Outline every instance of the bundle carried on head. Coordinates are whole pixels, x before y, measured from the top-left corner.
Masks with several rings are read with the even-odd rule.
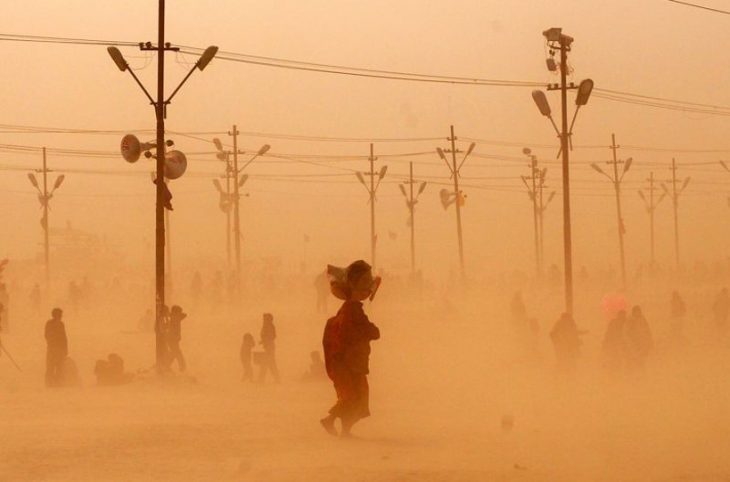
[[[373,277],[371,266],[363,260],[359,260],[354,262],[345,268],[328,265],[327,272],[330,284],[330,289],[333,295],[339,299],[361,301],[368,298],[372,301],[376,293],[381,282],[381,277]]]

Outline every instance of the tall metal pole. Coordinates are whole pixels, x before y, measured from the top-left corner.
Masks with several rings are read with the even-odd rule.
[[[409,203],[410,219],[411,237],[410,241],[411,249],[411,270],[414,275],[416,271],[415,258],[415,241],[414,212],[415,208],[414,197],[414,189],[413,168],[413,164],[412,160],[409,164],[410,180],[410,196]]]
[[[166,276],[167,288],[171,294],[172,293],[173,287],[172,264],[171,243],[171,239],[170,214],[169,210],[165,209],[164,212],[165,223],[166,243]]]
[[[158,63],[157,101],[155,106],[156,116],[156,267],[156,358],[158,370],[163,369],[165,360],[166,348],[164,337],[164,330],[163,307],[165,303],[165,235],[164,212],[164,170],[165,152],[164,125],[165,107],[164,90],[165,18],[165,0],[159,0],[157,57]]]
[[[226,212],[226,237],[227,259],[228,266],[230,269],[231,261],[231,213],[229,207]],[[231,195],[230,188],[231,174],[231,170],[230,161],[226,158],[226,197],[227,203],[230,199]]]
[[[370,145],[370,154],[369,158],[370,164],[370,198],[371,220],[371,258],[373,271],[375,270],[376,264],[376,242],[377,244],[375,229],[375,183],[374,179],[376,174],[374,170],[374,163],[375,159],[374,154],[374,147],[372,143]]]
[[[233,125],[233,129],[229,133],[233,138],[233,183],[234,209],[233,230],[235,255],[236,290],[239,287],[241,279],[241,245],[240,222],[240,206],[239,183],[238,155],[237,138],[239,132],[236,125]]]
[[[533,206],[533,225],[535,249],[536,275],[539,278],[541,274],[542,268],[541,269],[542,262],[540,254],[540,249],[538,236],[538,218],[537,193],[536,176],[538,172],[537,163],[537,156],[532,156],[530,165],[531,169],[532,186],[531,195]]]
[[[567,313],[572,314],[573,310],[573,284],[572,261],[572,239],[571,228],[570,195],[569,150],[567,108],[567,51],[569,46],[563,35],[560,39],[560,51],[561,61],[560,65],[561,83],[561,97],[562,119],[561,141],[562,163],[563,212],[564,256],[565,286],[565,309]]]
[[[541,180],[539,186],[539,216],[538,220],[539,224],[539,236],[540,252],[539,256],[541,261],[541,264],[544,263],[544,216],[545,208],[543,195],[544,189],[544,178],[541,174]]]
[[[457,166],[456,155],[457,153],[455,144],[456,138],[454,132],[454,126],[450,125],[450,131],[451,135],[449,139],[451,143],[451,147],[452,161],[453,165],[452,170],[454,182],[455,206],[456,210],[457,228],[458,247],[460,268],[462,279],[465,279],[465,267],[463,245],[462,222],[461,217],[461,213],[459,183],[459,169]]]
[[[674,217],[674,227],[675,249],[675,257],[676,269],[679,270],[680,263],[679,248],[678,219],[678,194],[677,190],[676,167],[676,162],[675,158],[672,158],[672,194]]]
[[[615,192],[617,215],[617,225],[620,253],[622,285],[625,289],[626,286],[626,270],[625,261],[624,238],[624,226],[622,216],[620,197],[620,180],[618,172],[618,166],[617,151],[618,147],[615,141],[615,134],[612,134],[612,143],[611,147],[613,155],[613,168],[614,174],[613,181]]]
[[[655,232],[654,223],[655,209],[656,207],[654,203],[654,176],[652,171],[649,178],[649,195],[650,199],[649,203],[650,225],[650,244],[651,268],[653,269],[655,265]]]
[[[49,200],[47,184],[47,172],[48,174],[47,163],[46,148],[42,147],[43,161],[43,167],[42,171],[43,175],[43,208],[44,230],[44,252],[45,268],[46,286],[47,290],[50,289],[50,261],[49,224],[48,209]]]

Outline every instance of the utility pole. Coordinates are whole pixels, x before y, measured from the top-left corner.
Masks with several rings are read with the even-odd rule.
[[[231,184],[231,180],[233,173],[233,168],[230,161],[231,152],[224,150],[220,139],[214,137],[213,141],[218,151],[216,154],[217,159],[225,163],[224,175],[220,177],[225,179],[225,191],[222,187],[218,178],[213,179],[213,183],[220,196],[219,201],[219,208],[226,214],[226,247],[227,265],[230,270],[231,266],[231,211],[232,205]]]
[[[620,146],[616,145],[615,138],[615,134],[612,134],[612,144],[610,148],[613,154],[613,159],[607,163],[613,165],[613,175],[609,174],[602,170],[600,166],[595,163],[591,164],[592,168],[609,179],[612,183],[614,188],[615,194],[617,214],[617,228],[619,244],[622,284],[623,289],[626,287],[626,269],[624,244],[625,226],[623,222],[620,195],[620,185],[625,175],[631,167],[632,162],[632,158],[628,158],[625,162],[617,159],[617,150]],[[622,172],[619,175],[618,164],[623,164]]]
[[[664,182],[661,184],[662,188],[666,194],[672,198],[674,217],[675,263],[678,272],[680,268],[679,242],[678,219],[678,205],[679,197],[686,188],[690,181],[690,177],[685,178],[682,182],[682,185],[678,188],[676,159],[672,157],[672,164],[671,169],[672,173],[672,177],[668,182],[672,183],[671,193]]]
[[[441,198],[447,201],[444,205],[446,208],[448,202],[450,197],[452,197],[456,212],[457,232],[458,249],[460,270],[462,280],[466,279],[464,257],[462,228],[461,211],[461,207],[464,201],[464,197],[459,188],[459,183],[460,169],[475,147],[475,143],[471,143],[460,164],[457,166],[456,154],[463,152],[457,149],[455,144],[457,139],[454,132],[454,126],[450,125],[450,136],[446,139],[451,143],[451,148],[444,150],[437,148],[437,152],[444,161],[451,172],[451,176],[454,184],[453,193],[446,193],[446,198]],[[446,153],[451,153],[452,163],[450,166],[445,156]]]
[[[527,189],[528,196],[532,203],[533,207],[533,224],[535,251],[536,277],[539,278],[542,272],[542,260],[540,250],[540,231],[538,218],[541,216],[540,209],[538,206],[538,197],[542,197],[542,189],[540,186],[543,182],[541,178],[541,172],[538,167],[538,163],[537,156],[532,154],[531,148],[524,148],[523,152],[530,160],[528,167],[531,169],[530,176],[519,176]],[[540,193],[538,196],[538,189],[540,189]]]
[[[239,154],[246,154],[246,152],[238,149],[238,138],[239,132],[236,125],[232,125],[232,130],[228,131],[228,135],[233,137],[233,151],[225,150],[219,138],[214,138],[213,142],[218,150],[217,158],[226,163],[226,189],[224,193],[216,178],[214,184],[221,195],[220,208],[225,211],[227,216],[227,246],[228,260],[230,266],[231,250],[230,246],[231,226],[230,212],[232,204],[233,210],[233,229],[235,261],[236,288],[240,288],[241,274],[241,248],[240,215],[240,189],[247,181],[248,175],[242,173],[250,163],[254,161],[257,157],[262,156],[270,149],[270,145],[265,144],[239,169],[238,160]],[[233,181],[233,193],[229,192],[231,181]],[[234,164],[229,161],[232,155]]]
[[[403,184],[399,184],[399,188],[405,199],[407,207],[409,211],[409,219],[408,224],[410,227],[411,236],[410,240],[411,258],[411,273],[414,277],[416,272],[415,251],[415,206],[418,202],[418,198],[426,188],[427,182],[421,182],[416,194],[414,194],[414,187],[416,183],[413,176],[413,162],[409,162],[409,181]],[[409,192],[407,193],[404,184],[409,184]]]
[[[166,239],[166,264],[167,284],[167,288],[171,294],[172,293],[173,287],[172,262],[171,241],[172,241],[170,219],[170,214],[169,210],[164,209],[164,215]]]
[[[562,28],[551,28],[543,32],[550,55],[546,60],[548,70],[554,72],[559,70],[560,76],[560,84],[548,84],[547,91],[561,91],[561,129],[559,129],[552,117],[551,109],[544,92],[540,90],[533,91],[532,96],[541,114],[549,119],[561,142],[561,147],[558,156],[562,155],[563,218],[563,238],[565,269],[565,313],[573,314],[574,297],[573,292],[572,242],[570,203],[569,151],[571,147],[572,130],[580,108],[587,104],[594,85],[592,79],[585,79],[577,86],[572,82],[568,85],[567,76],[570,68],[567,61],[567,54],[571,49],[574,38],[562,33]],[[578,89],[575,102],[576,108],[570,127],[568,127],[567,112],[567,90]],[[560,59],[557,63],[554,57],[556,51],[560,51]]]
[[[375,230],[375,180],[374,163],[375,159],[374,152],[374,147],[371,142],[370,147],[369,163],[370,161],[370,187],[369,191],[370,195],[371,225],[371,253],[372,267],[375,272],[376,266],[376,246],[377,242]]]
[[[42,169],[35,170],[35,173],[42,174],[42,190],[34,173],[28,173],[28,178],[31,183],[36,189],[39,201],[43,210],[41,221],[44,235],[44,260],[46,284],[46,289],[50,291],[50,239],[49,232],[50,228],[49,223],[49,204],[56,189],[60,187],[66,177],[62,174],[57,177],[50,192],[48,189],[48,173],[53,171],[47,168],[47,157],[46,148],[42,147]]]
[[[241,274],[241,245],[240,222],[240,197],[239,188],[238,149],[237,139],[239,132],[236,125],[233,125],[232,131],[228,131],[228,135],[233,137],[233,173],[235,179],[233,189],[233,197],[234,201],[233,210],[233,230],[235,257],[236,289],[240,288]]]
[[[165,291],[165,225],[164,214],[165,206],[170,207],[171,195],[165,182],[166,149],[164,120],[167,106],[196,69],[203,71],[216,54],[218,47],[209,46],[166,100],[164,94],[164,73],[165,59],[164,55],[166,51],[179,51],[179,47],[174,47],[165,42],[165,0],[158,0],[158,40],[156,46],[149,42],[138,44],[141,51],[155,51],[157,55],[157,95],[155,100],[140,81],[116,46],[107,47],[107,51],[121,72],[128,71],[155,109],[156,125],[155,156],[156,164],[155,180],[156,190],[155,223],[155,295],[156,315],[155,330],[156,366],[159,372],[163,372],[167,369],[165,362],[167,349],[163,331],[164,321]],[[138,151],[135,157],[129,154],[124,157],[129,162],[135,162],[139,155]],[[181,176],[186,165],[186,160],[182,171],[170,178],[174,179]],[[123,138],[122,150],[124,156],[125,147]],[[152,146],[145,146],[145,150]]]
[[[366,189],[368,191],[369,197],[371,220],[371,264],[374,271],[376,267],[376,251],[377,237],[375,229],[375,209],[376,193],[380,183],[385,176],[387,171],[387,166],[382,166],[379,172],[375,173],[374,163],[377,158],[374,154],[374,146],[371,142],[370,147],[370,153],[368,159],[370,166],[370,171],[362,173],[358,171],[355,174],[357,178]],[[370,176],[369,186],[364,179],[363,174]],[[378,177],[377,184],[375,180],[376,175]]]
[[[539,202],[538,211],[540,250],[540,260],[544,269],[545,258],[544,251],[544,222],[545,212],[556,195],[555,191],[550,192],[546,201],[544,198],[544,191],[547,186],[545,184],[546,180],[547,168],[543,168],[540,172],[540,175],[538,187],[538,196]]]
[[[650,268],[653,270],[655,266],[655,213],[657,207],[665,197],[667,193],[662,193],[660,197],[655,201],[654,193],[656,189],[654,185],[654,173],[651,171],[650,176],[647,180],[649,184],[648,193],[648,199],[640,189],[638,192],[640,198],[644,201],[647,212],[650,218]]]

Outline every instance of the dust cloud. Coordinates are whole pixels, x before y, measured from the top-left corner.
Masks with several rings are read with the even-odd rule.
[[[165,139],[187,156],[187,172],[168,184],[172,197],[165,234],[166,303],[170,309],[160,368],[155,335],[155,186],[149,179],[155,163],[143,155],[133,164],[121,158],[120,141],[129,133],[145,144],[155,139],[155,111],[123,64],[154,94],[157,79],[156,34],[158,1],[47,0],[43,2],[3,2],[0,134],[0,328],[0,481],[626,481],[730,481],[730,307],[730,275],[727,126],[730,67],[719,48],[730,40],[721,0],[699,1],[710,10],[671,1],[370,0],[362,3],[319,0],[167,2],[166,41],[182,50],[165,52],[165,94],[187,79],[166,110]],[[350,438],[330,436],[322,422],[338,397],[323,365],[323,331],[342,305],[323,277],[328,265],[344,267],[359,259],[371,263],[382,284],[363,310],[381,334],[370,342],[369,416],[355,424]],[[596,87],[576,118],[569,151],[574,301],[572,316],[566,318],[561,140],[533,102],[532,90],[543,91],[560,126],[559,94],[546,86],[560,82],[560,68],[576,86],[591,78]],[[239,151],[240,233],[233,229],[232,198],[223,194],[235,145]],[[558,54],[553,26],[574,39],[566,64],[557,65]],[[203,70],[195,66],[208,45],[221,47]],[[569,90],[567,122],[575,110],[575,90]],[[241,275],[236,275],[235,239],[240,241]],[[60,307],[66,334],[51,316]],[[276,331],[263,327],[264,314],[271,314]],[[44,199],[44,170],[53,196]],[[538,220],[533,199],[544,197]],[[125,60],[108,56],[112,45]]]
[[[139,324],[149,306],[149,283],[133,273],[111,276],[109,270],[88,270],[74,304],[62,286],[36,305],[27,302],[34,282],[27,270],[9,269],[13,304],[2,342],[24,371],[18,373],[4,356],[2,362],[2,478],[6,480],[693,480],[721,480],[727,472],[728,397],[726,367],[730,354],[712,309],[719,280],[728,275],[725,270],[672,283],[660,275],[645,278],[627,294],[606,296],[608,283],[586,279],[576,306],[576,323],[585,333],[574,373],[558,371],[549,333],[561,310],[560,287],[528,279],[426,280],[416,286],[405,276],[385,275],[381,290],[365,312],[381,329],[382,339],[371,343],[371,416],[355,426],[355,437],[345,441],[327,436],[318,423],[336,397],[328,380],[306,380],[311,351],[320,350],[323,322],[341,303],[328,293],[326,314],[317,310],[314,273],[251,274],[243,296],[231,303],[226,289],[215,282],[216,271],[201,270],[202,289],[191,293],[192,272],[176,274],[171,297],[186,309],[181,345],[189,367],[186,373],[160,378],[148,370],[154,362],[154,334]],[[612,298],[621,304],[624,296],[629,304],[640,303],[655,340],[643,370],[611,369],[600,354]],[[63,306],[70,356],[79,368],[79,386],[45,389],[43,325],[51,306]],[[262,312],[272,312],[278,333],[276,354],[282,383],[240,381],[243,373],[238,354],[243,334],[250,331],[258,343]],[[96,361],[111,353],[118,353],[135,379],[121,386],[98,386],[93,371]],[[687,307],[679,340],[671,313],[670,294],[675,288],[683,295]],[[529,323],[512,304],[515,292],[521,291]]]

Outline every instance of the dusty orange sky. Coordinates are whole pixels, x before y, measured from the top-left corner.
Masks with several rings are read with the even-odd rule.
[[[590,76],[598,87],[728,106],[730,69],[719,47],[728,41],[727,18],[657,0],[639,2],[531,1],[329,1],[221,2],[168,2],[167,39],[174,44],[198,46],[217,45],[223,50],[325,63],[423,73],[548,82],[556,80],[545,70],[543,29],[559,25],[576,40],[570,59],[576,81]],[[518,178],[529,171],[520,159],[522,145],[557,144],[552,128],[533,106],[529,88],[457,86],[355,78],[271,68],[214,60],[204,72],[196,72],[170,106],[167,127],[181,132],[226,131],[235,122],[240,130],[318,136],[374,138],[444,137],[442,142],[376,143],[376,154],[433,151],[438,144],[445,148],[449,124],[456,124],[457,135],[517,144],[513,147],[481,143],[474,152],[508,159],[469,158],[462,171],[468,196],[464,214],[465,255],[473,270],[533,267],[531,206]],[[715,163],[728,153],[726,117],[666,111],[594,98],[579,116],[575,130],[575,146],[607,146],[614,131],[620,144],[669,150],[620,150],[620,158],[634,157],[634,165],[626,178],[624,200],[629,270],[648,259],[648,220],[636,191],[652,169],[658,179],[667,179],[672,155],[683,165],[678,175],[694,178],[681,202],[682,251],[685,262],[725,257],[730,214],[725,200],[730,176]],[[349,172],[335,167],[366,170],[366,162],[329,163],[333,168],[263,159],[252,164],[242,209],[245,257],[278,256],[293,268],[301,262],[303,234],[311,235],[308,266],[334,259],[369,256],[367,194]],[[154,128],[154,113],[131,78],[116,69],[102,47],[32,44],[0,41],[3,59],[2,124],[121,130]],[[52,225],[67,223],[101,234],[147,260],[152,234],[152,187],[144,176],[69,174],[53,201]],[[133,41],[156,39],[156,3],[148,2],[47,1],[30,3],[5,2],[2,32]],[[575,264],[602,267],[616,263],[615,208],[610,185],[587,165],[609,159],[609,149],[577,147],[572,154]],[[176,210],[173,214],[174,253],[178,259],[192,255],[223,259],[225,220],[209,175],[222,170],[211,155],[192,155],[188,175],[172,184]],[[409,159],[416,162],[416,175],[448,183],[448,172],[435,154],[388,159],[389,175],[378,196],[379,257],[386,268],[407,268],[407,212],[395,182],[407,173]],[[0,172],[0,199],[6,208],[6,226],[0,238],[4,253],[12,257],[32,257],[37,251],[39,209],[23,171]],[[441,209],[436,192],[443,186],[430,185],[417,209],[419,259],[425,271],[436,274],[456,266],[454,212]],[[117,151],[120,136],[18,134],[2,132],[0,143]],[[250,150],[269,142],[273,153],[368,155],[368,143],[299,142],[243,136],[239,145]],[[144,173],[150,164],[127,165],[121,158],[50,158],[49,166]],[[657,256],[668,264],[673,256],[671,206],[666,200],[657,213]],[[559,201],[551,205],[546,222],[547,261],[562,266]],[[121,49],[148,88],[154,87],[155,62],[135,48]],[[168,55],[168,93],[196,59],[188,55]],[[40,155],[0,152],[1,165],[38,167]],[[554,148],[536,150],[547,165],[550,188],[559,188]],[[186,152],[212,151],[210,143],[168,134]],[[328,174],[321,177],[271,180],[272,174]],[[725,152],[683,152],[714,148]],[[558,96],[549,96],[556,111]]]

